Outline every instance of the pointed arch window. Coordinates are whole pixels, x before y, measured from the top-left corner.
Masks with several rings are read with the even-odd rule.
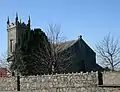
[[[13,39],[11,39],[10,42],[10,52],[13,52]]]

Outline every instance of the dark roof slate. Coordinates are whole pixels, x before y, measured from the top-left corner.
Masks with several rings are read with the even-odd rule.
[[[70,47],[76,43],[78,41],[76,40],[70,40],[72,41],[68,41],[60,43],[57,47],[58,50],[59,48],[61,52],[62,51]]]

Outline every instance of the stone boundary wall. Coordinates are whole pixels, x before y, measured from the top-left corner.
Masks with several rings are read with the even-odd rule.
[[[110,71],[112,72],[108,71],[110,72],[105,72],[101,73],[103,74],[103,84],[106,85],[119,85],[120,87],[120,72],[117,72],[113,71],[115,72]]]
[[[46,90],[45,92],[47,92],[47,90],[51,90],[50,92],[64,92],[64,90],[69,90],[69,89],[73,91],[70,92],[74,91],[72,89],[76,89],[84,87],[92,87],[97,85],[97,72],[93,72],[89,73],[80,73],[64,74],[49,75],[35,76],[30,76],[26,78],[27,77],[21,76],[20,81],[21,81],[20,85],[21,83],[21,91],[28,90],[26,91],[33,90]],[[62,91],[57,91],[57,90],[61,90]]]
[[[82,73],[77,73],[61,74],[50,75],[34,76],[30,76],[26,77],[24,76],[20,76],[20,91],[23,92],[120,92],[120,88],[113,88],[99,87],[98,84],[98,72],[83,73],[81,72]],[[11,91],[16,92],[17,88],[17,77],[1,77],[0,80],[0,92]],[[111,78],[111,77],[116,74],[119,75],[119,72],[104,72],[103,75],[104,83],[108,81],[110,82],[109,77]],[[109,75],[112,74],[114,74],[113,75]]]
[[[95,86],[97,85],[97,74],[99,73],[95,72],[88,73],[84,73],[80,72],[82,73],[76,73],[60,74],[50,75],[34,76],[30,76],[26,77],[24,76],[20,76],[20,90],[23,91],[28,91],[28,92],[32,90],[35,90],[39,92],[47,92],[47,90],[51,90],[51,92],[64,92],[66,90],[72,90],[72,91],[76,89],[78,89],[83,87],[85,88]],[[0,91],[16,91],[17,89],[17,77],[1,77],[0,80]]]
[[[0,77],[0,92],[3,91],[12,91],[17,90],[17,78],[15,77]]]

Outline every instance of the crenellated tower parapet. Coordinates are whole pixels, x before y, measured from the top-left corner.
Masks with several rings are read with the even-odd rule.
[[[16,27],[16,24],[14,23],[10,23],[12,24],[7,24],[7,29],[12,29],[12,28]],[[8,30],[8,31],[9,31],[10,30]]]

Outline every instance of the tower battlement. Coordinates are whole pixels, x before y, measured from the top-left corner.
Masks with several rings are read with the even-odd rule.
[[[28,24],[26,24],[23,22],[18,24],[20,25],[18,26],[25,28],[29,27],[28,26]]]
[[[20,23],[19,20],[16,25],[15,21],[13,24],[13,22],[9,24],[7,24],[7,29],[10,29],[16,27],[21,27],[25,28],[29,27],[28,24],[27,24],[24,22]]]
[[[14,23],[9,23],[11,24],[7,24],[7,29],[10,29],[16,27],[16,24]]]

